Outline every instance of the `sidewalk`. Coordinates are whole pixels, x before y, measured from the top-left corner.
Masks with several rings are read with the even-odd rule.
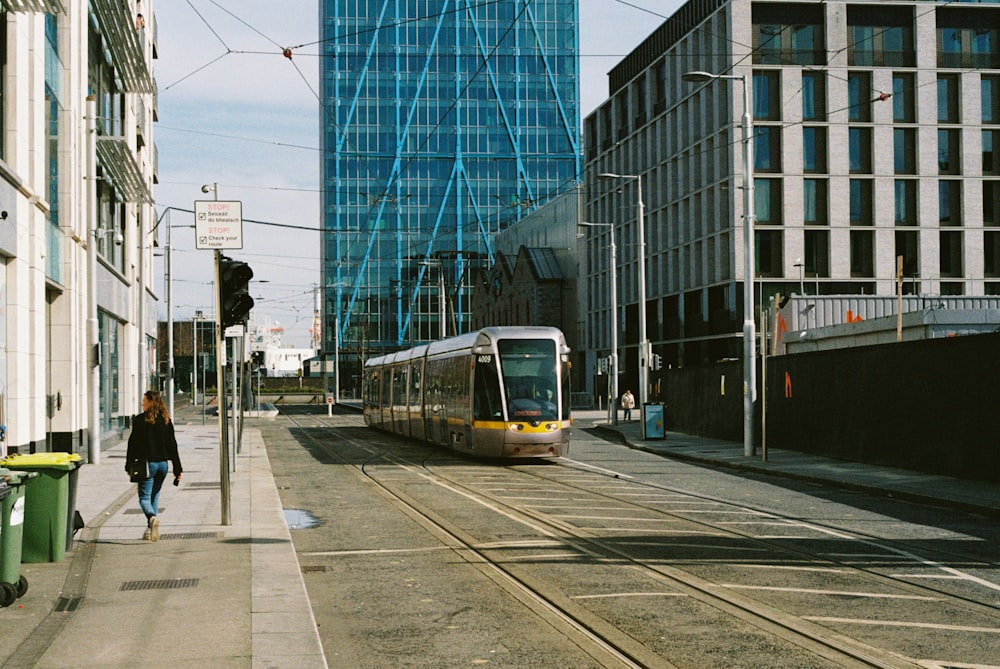
[[[61,563],[23,565],[21,573],[29,579],[29,591],[8,609],[0,609],[0,667],[200,667],[323,668],[327,666],[263,442],[252,422],[245,426],[241,452],[235,459],[236,470],[231,476],[230,524],[222,526],[218,424],[210,420],[204,426],[190,409],[179,409],[175,423],[185,477],[176,489],[169,475],[160,499],[160,542],[142,541],[145,518],[138,509],[135,490],[124,472],[125,442],[103,449],[100,464],[85,464],[78,471],[77,507],[88,526],[77,535],[72,550]]]
[[[754,457],[744,456],[742,443],[668,432],[664,440],[643,440],[641,436],[640,411],[633,412],[636,417],[631,422],[608,425],[607,411],[573,411],[574,427],[578,429],[594,428],[618,437],[629,447],[682,460],[775,476],[779,476],[917,502],[949,507],[1000,518],[1000,485],[954,478],[895,468],[837,460],[793,451],[768,448],[766,462],[759,449]]]

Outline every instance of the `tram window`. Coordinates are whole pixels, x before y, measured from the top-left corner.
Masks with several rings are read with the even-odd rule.
[[[410,386],[408,403],[411,407],[420,406],[421,377],[421,371],[419,363],[414,362],[410,368]]]
[[[501,371],[507,394],[508,415],[511,420],[551,420],[559,418],[557,390],[556,342],[549,340],[501,339],[497,343],[501,364]]]
[[[562,366],[562,407],[561,416],[563,420],[570,420],[570,400],[571,394],[570,371],[571,364],[565,362]]]
[[[477,363],[474,369],[475,378],[473,399],[474,405],[474,419],[479,420],[500,420],[503,416],[498,372],[491,356],[491,361]]]

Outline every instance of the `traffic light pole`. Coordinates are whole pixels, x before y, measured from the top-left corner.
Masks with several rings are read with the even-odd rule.
[[[222,321],[223,305],[221,282],[221,251],[215,250],[214,255],[216,296],[217,300],[217,321],[218,321],[216,358],[217,376],[217,399],[219,418],[220,485],[221,497],[221,525],[230,525],[230,498],[229,455],[227,405],[225,389],[225,372],[223,362],[225,347],[225,328]]]

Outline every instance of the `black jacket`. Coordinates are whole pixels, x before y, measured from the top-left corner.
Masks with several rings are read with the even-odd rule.
[[[129,436],[125,469],[131,473],[133,464],[139,460],[152,461],[171,461],[175,477],[183,472],[178,452],[173,423],[164,421],[161,417],[157,417],[153,423],[147,422],[145,414],[137,414],[132,421],[132,430]]]

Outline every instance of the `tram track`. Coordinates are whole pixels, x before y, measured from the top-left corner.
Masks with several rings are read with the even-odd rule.
[[[455,552],[553,626],[569,636],[604,666],[665,667],[674,666],[656,652],[538,579],[527,578],[503,562],[492,558],[480,541],[402,489],[398,482],[400,471],[476,502],[530,527],[536,533],[593,559],[625,566],[706,605],[722,611],[838,666],[903,667],[921,666],[895,653],[876,648],[784,611],[673,566],[648,563],[601,541],[600,537],[553,516],[514,503],[436,470],[433,459],[453,461],[450,455],[421,448],[385,449],[342,435],[337,438],[340,450],[346,444],[369,454],[363,464],[351,463],[360,477],[378,487],[387,499]],[[594,490],[543,477],[538,467],[508,467],[503,468],[592,495]],[[315,447],[323,449],[328,456],[349,464],[329,443],[314,438]],[[315,427],[333,429],[324,419],[310,416]],[[619,504],[632,502],[605,495],[608,500]],[[468,460],[456,460],[461,464],[472,466]],[[300,417],[291,418],[302,426]],[[646,510],[663,511],[635,505]]]
[[[475,567],[495,584],[576,644],[603,667],[623,667],[633,669],[671,668],[676,667],[609,626],[597,631],[598,621],[585,621],[569,613],[551,597],[547,596],[531,585],[515,577],[476,547],[477,542],[458,527],[425,508],[417,501],[383,481],[371,471],[371,465],[380,459],[405,467],[412,467],[413,463],[400,460],[386,451],[372,452],[371,445],[347,436],[343,441],[370,454],[368,460],[359,465],[350,462],[328,444],[314,439],[314,445],[324,451],[328,456],[352,467],[364,480],[377,486],[391,503],[466,562]],[[292,421],[301,424],[297,417],[289,416]],[[324,428],[322,418],[316,421]]]
[[[769,510],[675,487],[634,479],[628,483],[645,489],[684,496],[693,500],[700,500],[728,507],[735,513],[751,512],[763,519],[793,523],[797,526],[834,537],[860,543],[910,561],[924,568],[940,569],[956,576],[967,578],[985,587],[987,592],[996,593],[998,598],[991,601],[983,601],[931,586],[915,583],[842,560],[784,545],[783,550],[806,559],[866,574],[880,582],[918,594],[944,598],[971,611],[993,615],[1000,613],[1000,584],[979,579],[944,564],[949,561],[960,561],[968,567],[1000,570],[1000,562],[979,561],[970,565],[966,556],[938,550],[918,549],[903,542],[890,540],[861,532],[815,521],[806,521]],[[639,502],[627,501],[637,508],[682,520],[714,530],[719,527],[687,514],[667,511]],[[563,460],[555,462],[561,466],[579,468],[590,474],[620,481],[621,474]],[[749,541],[765,544],[748,533],[726,528],[726,532]],[[541,476],[537,469],[523,468],[523,473],[549,481],[553,480]],[[593,488],[577,486],[558,481],[562,485],[568,485],[582,491],[593,492]],[[606,495],[609,500],[623,501],[611,495]]]

